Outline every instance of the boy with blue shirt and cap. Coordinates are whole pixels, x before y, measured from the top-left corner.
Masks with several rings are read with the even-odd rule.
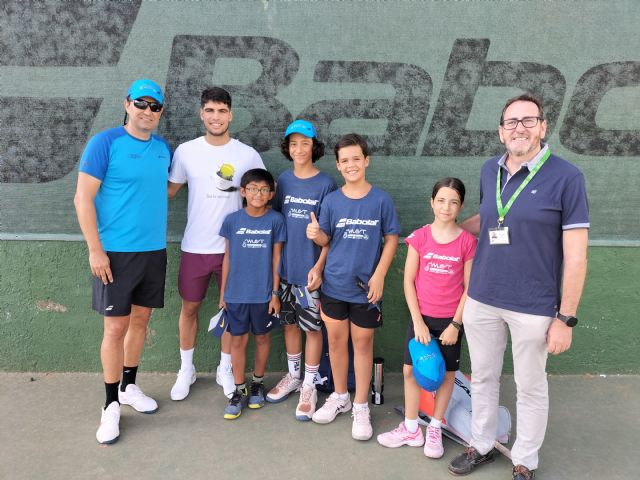
[[[224,418],[231,420],[238,418],[246,405],[253,409],[261,408],[265,401],[263,379],[270,348],[270,333],[280,309],[278,288],[280,281],[278,270],[283,243],[286,239],[286,229],[284,219],[281,214],[268,208],[268,202],[273,198],[275,186],[274,178],[267,170],[253,168],[242,175],[240,193],[246,199],[246,208],[227,215],[219,232],[226,244],[222,273],[220,307],[226,309],[226,317],[231,338],[231,354],[236,388],[224,411]],[[248,343],[249,332],[253,333],[256,345],[254,360],[254,375],[248,392],[245,382],[246,348]]]
[[[319,305],[319,290],[328,247],[321,248],[306,237],[306,228],[312,214],[319,215],[320,205],[325,196],[337,188],[335,180],[329,175],[321,171],[313,164],[324,155],[324,143],[318,140],[316,129],[310,122],[299,119],[287,126],[281,145],[282,154],[293,163],[293,168],[282,173],[278,179],[273,208],[283,214],[287,228],[287,240],[283,248],[280,270],[282,298],[280,322],[283,326],[289,371],[267,395],[267,401],[277,403],[286,400],[291,393],[300,389],[300,396],[295,415],[299,421],[310,421],[316,409],[317,395],[315,380],[322,353],[322,323]],[[302,344],[302,331],[306,333],[304,368],[304,378],[301,378]]]
[[[141,413],[154,413],[158,407],[156,401],[145,395],[136,384],[136,373],[152,308],[163,308],[166,263],[167,185],[171,152],[165,140],[152,133],[157,127],[163,110],[164,96],[161,87],[151,80],[142,79],[133,82],[124,101],[125,125],[98,133],[90,139],[81,157],[76,194],[74,200],[80,227],[88,246],[90,267],[93,275],[93,309],[103,315],[104,331],[101,349],[101,356],[106,394],[106,400],[96,437],[99,443],[113,444],[119,437],[120,404],[129,405]]]

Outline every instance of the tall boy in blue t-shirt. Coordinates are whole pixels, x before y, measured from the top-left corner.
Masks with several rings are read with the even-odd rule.
[[[292,162],[293,168],[282,173],[278,179],[273,208],[283,214],[287,228],[287,241],[283,248],[280,270],[282,291],[280,321],[284,328],[284,337],[287,355],[288,372],[266,396],[268,402],[277,403],[285,400],[291,392],[300,390],[300,398],[294,414],[299,421],[310,421],[316,409],[317,397],[315,382],[322,353],[322,321],[320,317],[320,286],[328,247],[321,249],[305,235],[312,211],[318,216],[322,200],[338,187],[333,177],[319,170],[314,163],[324,155],[324,143],[318,139],[315,127],[308,121],[297,119],[287,127],[281,145],[281,153]],[[306,336],[304,347],[304,375],[301,379],[302,339],[303,330]]]
[[[348,412],[352,407],[347,388],[348,354],[348,340],[350,334],[353,341],[356,388],[353,407],[352,437],[357,440],[368,440],[373,434],[368,403],[369,386],[373,360],[373,341],[375,329],[383,324],[379,304],[382,298],[385,277],[397,248],[400,226],[393,202],[388,194],[367,182],[365,172],[369,164],[369,149],[365,140],[355,134],[347,134],[340,139],[334,149],[338,169],[346,182],[343,187],[327,195],[321,205],[319,223],[312,212],[306,235],[320,246],[330,245],[323,276],[321,295],[322,318],[328,331],[329,350],[335,389],[326,402],[311,418],[315,423],[330,423],[340,413]]]
[[[286,239],[285,221],[281,214],[269,209],[267,205],[274,195],[275,185],[274,178],[268,171],[261,169],[251,169],[242,176],[240,192],[246,201],[246,207],[227,216],[223,222],[219,234],[227,240],[222,270],[220,306],[225,308],[229,331],[232,337],[231,351],[234,379],[236,388],[224,411],[224,418],[232,420],[239,417],[245,404],[254,409],[263,407],[265,400],[263,378],[270,348],[269,333],[277,320],[272,316],[279,313],[280,305],[277,288],[280,282],[278,271],[283,243]],[[249,331],[253,332],[256,344],[253,377],[248,394],[245,381],[246,350]]]

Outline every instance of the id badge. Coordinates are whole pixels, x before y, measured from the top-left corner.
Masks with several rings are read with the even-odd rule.
[[[509,227],[497,227],[495,228],[491,228],[488,230],[490,242],[490,245],[510,245],[509,231]]]

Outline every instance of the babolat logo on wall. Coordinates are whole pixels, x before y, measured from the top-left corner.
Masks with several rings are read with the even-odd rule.
[[[501,109],[506,99],[527,90],[543,99],[548,126],[546,139],[554,152],[576,164],[586,175],[591,212],[591,238],[606,243],[635,242],[640,238],[640,222],[629,221],[628,209],[620,207],[620,197],[634,212],[640,204],[640,191],[635,184],[640,172],[640,37],[637,33],[638,1],[588,2],[588,8],[576,10],[574,2],[491,2],[323,1],[206,2],[132,1],[99,2],[47,0],[34,4],[17,0],[4,0],[0,17],[0,234],[62,235],[79,233],[72,206],[78,160],[89,136],[122,122],[124,93],[133,79],[147,77],[157,81],[166,89],[166,101],[159,131],[173,147],[204,134],[198,114],[200,91],[213,83],[229,90],[233,98],[232,135],[259,151],[269,169],[276,175],[292,166],[280,153],[279,144],[286,126],[296,117],[312,121],[327,146],[327,156],[315,165],[337,177],[332,147],[340,135],[353,131],[365,136],[373,152],[366,179],[388,191],[395,201],[405,235],[429,221],[428,192],[438,177],[457,176],[467,184],[466,215],[477,211],[479,169],[484,160],[503,151],[497,132]],[[170,206],[169,229],[174,237],[184,230],[186,194],[181,193]],[[593,29],[593,18],[609,28]]]

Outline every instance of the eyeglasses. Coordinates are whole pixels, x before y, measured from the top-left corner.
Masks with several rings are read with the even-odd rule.
[[[265,196],[269,194],[271,191],[270,187],[263,187],[247,186],[244,190],[254,195],[259,193]]]
[[[156,113],[159,112],[163,109],[163,105],[159,103],[146,101],[146,100],[136,99],[132,101],[134,106],[141,110],[146,110],[147,106],[152,112]]]
[[[528,128],[532,128],[537,125],[539,120],[541,121],[544,119],[540,117],[525,117],[521,119],[506,119],[501,122],[501,126],[506,130],[512,130],[517,128],[518,123],[522,123],[523,127]]]

